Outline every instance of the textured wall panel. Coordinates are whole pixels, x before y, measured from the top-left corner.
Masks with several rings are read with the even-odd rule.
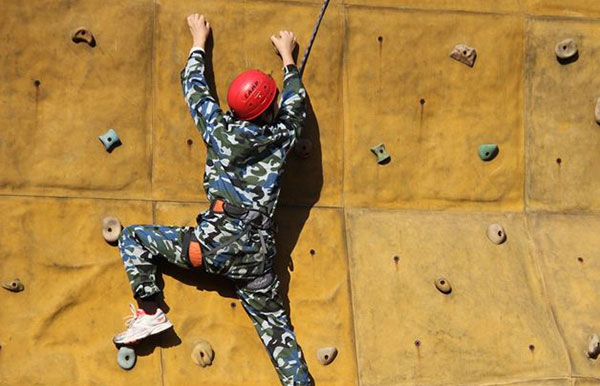
[[[230,83],[242,70],[258,68],[272,75],[281,89],[282,77],[281,62],[271,48],[270,36],[284,28],[291,29],[297,34],[300,45],[300,59],[319,11],[316,5],[302,4],[224,1],[212,1],[202,2],[202,7],[187,1],[164,2],[157,7],[156,47],[154,57],[155,88],[154,155],[154,198],[170,200],[205,200],[201,185],[204,169],[205,149],[184,101],[178,76],[185,63],[192,42],[184,19],[190,12],[203,12],[212,24],[214,49],[207,49],[212,56],[212,65],[206,73],[223,110],[227,111],[226,94]],[[327,12],[305,72],[304,81],[313,106],[309,113],[302,137],[308,138],[314,143],[311,158],[302,161],[292,153],[289,158],[282,202],[313,204],[318,201],[324,205],[341,206],[342,149],[341,70],[342,20],[339,8],[332,4]],[[194,142],[189,146],[188,138]]]
[[[0,222],[2,226],[0,241],[0,280],[10,280],[18,276],[25,285],[24,292],[13,293],[0,288],[0,340],[1,344],[0,367],[0,385],[25,385],[124,384],[128,382],[137,382],[149,385],[161,385],[160,361],[158,356],[140,357],[136,369],[128,373],[119,368],[116,361],[117,351],[112,343],[113,335],[125,329],[122,317],[129,312],[127,306],[131,293],[118,251],[105,242],[101,233],[101,219],[107,215],[116,215],[125,223],[151,222],[151,204],[126,201],[105,201],[50,199],[8,198],[0,198]]]
[[[310,214],[302,209],[280,208],[276,214],[280,229],[277,236],[278,254],[276,263],[285,301],[291,311],[291,319],[307,360],[311,373],[319,385],[350,385],[356,383],[356,371],[345,248],[343,218],[340,211],[331,209],[313,209]],[[174,269],[165,269],[165,302],[173,309],[169,314],[179,338],[172,341],[175,346],[163,350],[165,384],[175,385],[186,384],[191,378],[202,384],[219,385],[277,385],[279,380],[255,330],[228,282],[209,275]],[[203,206],[162,203],[157,206],[157,224],[193,225],[196,214]],[[208,339],[215,351],[215,361],[211,367],[201,368],[191,363],[190,354],[195,339]],[[317,363],[315,353],[319,347],[338,346],[339,356],[326,368]]]
[[[600,16],[600,8],[595,0],[571,0],[567,1],[559,0],[523,0],[523,9],[528,13],[539,15],[547,15],[573,17],[596,17]]]
[[[0,191],[7,193],[107,197],[150,197],[150,118],[152,18],[152,0],[135,0],[124,2],[109,0],[99,7],[96,1],[59,2],[38,0],[25,6],[21,1],[0,2],[0,12],[5,19],[0,28],[0,39],[4,42],[0,60],[0,145],[0,163],[3,169],[0,181]],[[114,127],[124,143],[111,154],[106,152],[97,137],[109,129]],[[71,34],[79,26],[86,26],[95,36],[97,44],[95,48],[71,42]],[[40,80],[39,88],[34,85],[34,80]]]
[[[536,215],[531,219],[530,227],[537,243],[543,266],[545,282],[553,309],[566,342],[573,367],[573,375],[600,377],[600,370],[597,361],[587,359],[588,338],[591,333],[600,333],[598,322],[600,315],[598,307],[598,297],[600,293],[600,263],[598,230],[600,226],[600,218],[588,216],[548,215]]]
[[[569,375],[569,360],[546,302],[523,215],[458,214],[384,211],[352,210],[348,216],[350,248],[350,264],[360,380],[362,385],[489,383]],[[487,225],[497,221],[504,226],[509,239],[502,245],[492,244],[486,236]],[[434,279],[445,277],[452,286],[452,293],[444,296],[434,285]]]
[[[522,209],[523,161],[521,78],[523,21],[516,17],[458,14],[438,14],[415,12],[367,10],[350,8],[348,12],[348,27],[346,83],[347,127],[345,134],[345,200],[347,205],[366,207],[472,208]],[[479,55],[472,69],[448,57],[454,45],[464,43],[476,48]],[[480,160],[477,151],[479,145],[488,142],[498,143],[501,151],[495,160],[486,163]],[[369,149],[383,141],[392,159],[388,165],[379,165]],[[400,40],[397,31],[402,31]]]
[[[596,98],[600,97],[600,81],[596,75],[596,64],[600,58],[600,23],[561,21],[546,21],[530,20],[528,24],[527,43],[527,128],[526,132],[527,190],[528,206],[533,209],[560,211],[566,210],[597,211],[600,207],[600,161],[593,150],[600,146],[599,127],[594,118]],[[557,61],[554,50],[556,44],[566,38],[573,38],[578,43],[579,59],[573,63],[562,65]]]
[[[367,1],[361,0],[344,0],[345,4],[357,5],[367,7],[378,6],[382,6],[404,8],[410,8],[434,10],[451,10],[468,11],[491,12],[511,12],[519,11],[520,7],[520,0],[503,0],[499,1],[479,0],[432,0],[428,1],[408,0],[371,0]]]

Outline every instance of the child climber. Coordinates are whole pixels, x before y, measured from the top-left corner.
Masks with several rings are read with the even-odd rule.
[[[188,269],[198,269],[230,278],[268,353],[283,385],[305,385],[310,383],[309,373],[278,292],[279,282],[273,268],[275,249],[272,218],[278,199],[285,159],[300,133],[305,116],[306,93],[292,55],[297,40],[292,32],[282,31],[270,39],[283,60],[283,89],[278,111],[276,105],[277,85],[271,77],[258,70],[244,71],[233,82],[228,91],[227,100],[231,111],[224,113],[210,93],[205,76],[205,44],[211,28],[203,15],[191,14],[187,20],[194,43],[181,76],[183,92],[194,121],[207,146],[207,158],[204,177],[204,188],[211,203],[210,208],[197,216],[198,227],[181,227],[146,225],[134,225],[125,227],[119,239],[119,247],[138,308],[131,306],[133,315],[127,323],[128,329],[114,337],[114,343],[127,344],[168,329],[172,325],[158,305],[157,264],[160,260]]]

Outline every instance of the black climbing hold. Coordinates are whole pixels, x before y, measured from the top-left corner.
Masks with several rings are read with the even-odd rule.
[[[317,252],[313,249],[311,249],[310,252],[310,254],[314,256],[316,253]]]
[[[35,87],[40,87],[41,83],[41,81],[37,79],[35,81],[34,79],[34,83],[33,81]]]
[[[424,100],[426,99],[420,99],[420,104],[423,105],[424,105],[426,101]]]
[[[400,258],[398,257],[400,256],[394,256],[393,259],[396,264],[398,263]]]
[[[193,140],[191,139],[187,139],[187,143],[189,146],[193,145]]]
[[[556,162],[559,166],[562,162],[562,159],[561,158],[557,158],[556,161]]]
[[[421,345],[421,341],[418,339],[414,341],[414,345],[417,347],[419,347]]]
[[[381,43],[383,40],[383,36],[378,36],[377,40]]]
[[[578,257],[577,260],[581,263],[585,262],[583,261],[585,260],[581,257]]]

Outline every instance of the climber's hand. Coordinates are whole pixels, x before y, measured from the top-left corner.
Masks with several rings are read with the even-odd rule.
[[[284,66],[295,63],[292,54],[292,53],[297,44],[297,40],[293,32],[287,31],[280,31],[278,36],[272,35],[271,40],[274,46],[278,52],[281,56]]]
[[[187,16],[187,21],[191,34],[193,38],[193,46],[203,48],[204,50],[206,41],[210,32],[210,26],[209,22],[205,19],[204,15],[195,13]]]

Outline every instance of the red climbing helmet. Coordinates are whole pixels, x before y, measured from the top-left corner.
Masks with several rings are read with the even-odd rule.
[[[275,98],[277,91],[277,86],[274,80],[270,76],[259,70],[249,70],[242,73],[236,77],[229,88],[227,95],[227,101],[230,108],[238,119],[243,120],[253,120],[262,114],[271,104]]]

